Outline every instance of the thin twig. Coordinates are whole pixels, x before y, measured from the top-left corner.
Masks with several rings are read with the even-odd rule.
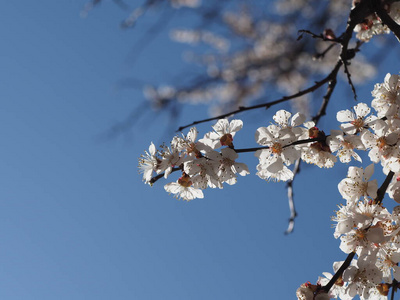
[[[326,111],[327,107],[332,95],[334,90],[336,86],[337,80],[336,78],[333,78],[329,83],[328,87],[327,92],[323,98],[323,102],[322,103],[319,111],[312,119],[315,124],[317,124],[322,116],[326,115]]]
[[[162,173],[160,174],[159,174],[156,176],[152,178],[151,179],[149,182],[150,185],[152,185],[158,180],[163,177],[164,177],[164,174],[166,173]],[[169,173],[172,173],[176,171],[180,170],[180,168],[173,168],[171,172]]]
[[[344,66],[344,71],[347,77],[348,82],[350,86],[354,96],[354,98],[357,102],[357,95],[356,90],[353,83],[351,78],[351,74],[348,68],[348,65],[345,61]]]
[[[302,144],[306,144],[312,142],[321,142],[326,140],[319,138],[309,138],[311,139],[298,140],[289,144],[283,146],[282,148],[286,148],[292,146]],[[271,147],[269,146],[263,146],[259,147],[249,148],[238,149],[234,149],[236,153],[254,152],[258,150],[268,149]]]
[[[302,96],[309,93],[313,92],[331,80],[336,75],[342,64],[339,60],[336,65],[330,74],[323,79],[319,81],[315,82],[315,84],[306,89],[303,90],[289,96],[285,96],[279,99],[274,101],[261,104],[247,107],[240,107],[236,110],[231,112],[214,117],[196,121],[190,124],[180,127],[177,131],[181,131],[184,129],[194,125],[210,121],[224,118],[246,111],[265,107],[267,109],[274,105]]]
[[[336,44],[333,43],[329,45],[324,51],[320,53],[316,53],[313,57],[313,59],[319,60],[320,59],[324,57]]]
[[[300,33],[300,34],[297,40],[300,40],[303,36],[304,33],[309,34],[311,37],[323,40],[324,41],[329,41],[339,43],[340,41],[341,40],[334,38],[336,39],[329,38],[321,34],[318,35],[308,30],[299,30],[298,33]]]

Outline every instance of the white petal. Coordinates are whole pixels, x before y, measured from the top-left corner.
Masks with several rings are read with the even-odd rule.
[[[232,135],[232,136],[243,127],[243,122],[240,120],[232,120],[229,125],[229,133],[233,134]]]
[[[242,176],[244,176],[248,174],[250,174],[249,170],[246,164],[242,163],[235,163],[234,166],[235,171]]]
[[[368,181],[373,174],[374,172],[374,164],[371,164],[365,168],[364,173],[364,181]]]
[[[376,179],[373,180],[369,182],[368,183],[367,192],[370,197],[374,199],[377,197],[378,184]]]
[[[288,121],[291,115],[292,114],[284,110],[279,110],[273,117],[274,121],[279,124],[282,125],[287,125],[288,123]]]
[[[338,112],[336,117],[339,122],[349,122],[354,120],[355,118],[354,114],[349,110],[343,110]]]
[[[300,113],[295,113],[297,114],[293,115],[291,122],[291,126],[293,126],[293,127],[301,125],[303,122],[304,124],[305,119],[306,119],[305,115]]]
[[[283,169],[283,162],[281,158],[279,157],[268,166],[267,167],[267,171],[271,172],[272,173],[276,173]]]
[[[167,184],[164,186],[164,188],[168,193],[171,193],[176,194],[180,192],[181,186],[176,182],[172,182]]]
[[[189,133],[187,135],[187,139],[191,142],[195,142],[196,138],[197,138],[198,132],[196,128],[195,127],[191,127],[193,128],[190,128]]]
[[[223,135],[226,133],[227,133],[229,127],[229,123],[227,119],[221,119],[213,126],[212,127],[218,134]]]
[[[370,109],[367,104],[363,103],[360,103],[354,107],[355,112],[358,117],[362,117],[363,118],[370,113]]]
[[[258,128],[255,134],[255,139],[258,144],[262,145],[266,145],[270,143],[273,139],[273,137],[272,135],[266,127],[262,127]]]
[[[156,148],[154,144],[153,143],[152,141],[151,144],[149,147],[149,154],[151,155],[155,155],[156,151]]]
[[[221,152],[222,156],[227,158],[233,161],[235,161],[238,157],[238,155],[233,149],[229,148],[224,148],[220,150],[222,151]]]

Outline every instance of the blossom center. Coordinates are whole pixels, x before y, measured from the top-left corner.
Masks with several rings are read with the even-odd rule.
[[[275,154],[281,154],[282,152],[283,147],[282,146],[280,143],[274,143],[271,147],[271,151]]]
[[[383,149],[386,145],[387,147],[387,143],[385,137],[381,137],[377,139],[377,146],[379,149]]]
[[[342,143],[342,147],[345,149],[350,150],[354,149],[354,148],[353,144],[347,141],[343,141]]]
[[[233,143],[233,138],[231,134],[227,133],[228,134],[224,134],[220,139],[220,141],[221,145],[226,146],[231,146],[233,145],[232,141]]]
[[[383,95],[382,94],[382,98],[392,104],[396,103],[397,97],[397,91],[391,91],[393,90],[389,91],[387,91],[389,92]]]
[[[196,158],[201,158],[202,156],[201,152],[197,149],[195,144],[194,143],[190,143],[188,147],[187,148],[187,152],[188,154],[193,153],[194,153]]]
[[[179,184],[184,187],[189,187],[193,184],[192,183],[190,179],[190,176],[186,174],[183,174],[182,177],[179,178],[178,181]]]
[[[381,283],[376,287],[380,294],[384,296],[387,296],[389,292],[389,285],[385,283]]]
[[[355,120],[350,122],[355,127],[358,132],[359,130],[359,129],[363,128],[364,124],[364,122],[363,118],[359,118]]]

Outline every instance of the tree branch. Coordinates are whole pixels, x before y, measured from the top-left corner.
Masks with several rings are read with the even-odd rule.
[[[184,129],[194,125],[210,121],[224,118],[246,111],[265,107],[267,109],[274,105],[305,95],[309,93],[313,92],[335,77],[341,66],[343,62],[338,61],[331,73],[323,79],[317,82],[313,85],[308,88],[298,92],[289,96],[285,96],[279,99],[274,101],[252,106],[246,107],[240,107],[236,110],[231,112],[214,117],[196,121],[190,124],[183,126],[179,127],[178,131],[182,131]]]
[[[319,111],[316,116],[315,116],[311,119],[313,120],[315,124],[317,124],[322,116],[326,115],[326,111],[327,107],[332,95],[334,90],[336,86],[337,81],[336,77],[337,75],[337,71],[335,75],[330,81],[328,87],[327,92],[323,98],[323,101]]]
[[[309,138],[311,139],[298,140],[282,147],[284,148],[296,145],[302,144],[306,144],[312,142],[320,142],[325,141],[325,139],[317,138]],[[239,149],[235,149],[233,150],[237,153],[254,152],[258,150],[268,149],[271,147],[267,146],[260,146],[262,147],[247,148]],[[326,135],[325,137],[327,137]]]
[[[323,287],[322,288],[327,294],[329,291],[335,283],[342,275],[345,270],[349,267],[356,253],[355,252],[351,252],[347,257],[343,264],[333,276],[329,282]]]
[[[374,10],[377,15],[382,21],[382,23],[388,26],[390,30],[394,33],[398,41],[400,42],[400,25],[395,22],[386,11],[382,6],[382,5],[381,1],[373,0],[371,0],[371,4]]]
[[[385,193],[388,187],[388,186],[392,180],[393,176],[394,176],[394,172],[390,171],[387,176],[385,180],[381,186],[378,190],[377,192],[377,196],[374,200],[375,203],[380,204],[382,203]]]
[[[163,177],[164,177],[164,174],[166,173],[161,173],[156,176],[151,178],[151,180],[149,182],[150,185],[152,185],[158,180]],[[180,170],[180,168],[173,168],[171,172],[172,173],[176,171]]]
[[[391,296],[391,300],[394,300],[394,295],[397,290],[397,287],[398,283],[396,279],[393,279],[392,286]]]

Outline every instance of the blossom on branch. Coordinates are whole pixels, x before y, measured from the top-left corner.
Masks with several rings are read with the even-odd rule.
[[[178,180],[177,182],[172,182],[165,185],[165,190],[169,193],[170,193],[174,194],[177,199],[182,199],[188,201],[192,200],[196,198],[202,198],[204,197],[203,192],[199,189],[193,188],[192,185],[192,181],[190,180],[190,176],[184,173]]]
[[[243,122],[240,120],[233,120],[229,122],[227,119],[221,119],[212,127],[215,131],[205,134],[204,138],[199,141],[210,147],[213,149],[216,149],[225,146],[233,147],[233,137],[235,136],[236,132],[240,130],[243,126]]]

